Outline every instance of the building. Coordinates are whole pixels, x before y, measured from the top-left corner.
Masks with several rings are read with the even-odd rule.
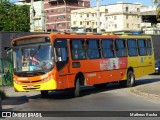
[[[46,25],[44,29],[46,31],[70,31],[71,27],[71,10],[86,8],[90,7],[90,0],[44,0],[44,9],[45,21],[45,25]]]
[[[144,34],[160,34],[160,25],[159,21],[157,17],[157,12],[158,6],[156,5],[152,6],[145,6],[141,7],[141,11],[140,9],[142,18],[141,28]]]
[[[141,27],[140,26],[141,22],[140,9],[142,5],[143,4],[137,3],[128,3],[118,2],[118,3],[105,6],[101,6],[99,7],[100,15],[100,26],[101,32],[124,32],[137,31],[141,31]],[[81,9],[77,10],[74,10],[70,13],[72,13],[71,18],[71,28],[74,30],[94,31],[96,32],[97,24],[97,16],[96,18],[97,13],[97,9],[96,7],[92,7],[92,8]]]
[[[33,7],[32,11],[30,7],[30,24],[31,22],[30,31],[33,32],[40,32],[44,31],[45,26],[44,23],[45,23],[44,18],[44,2],[41,0],[33,0]],[[20,5],[30,5],[31,7],[31,0],[20,0],[15,4]],[[33,13],[33,17],[32,15]]]

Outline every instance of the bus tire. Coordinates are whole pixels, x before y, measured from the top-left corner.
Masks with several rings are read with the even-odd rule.
[[[48,91],[46,90],[42,90],[41,92],[41,96],[44,98],[48,97]]]
[[[135,76],[133,71],[128,71],[127,76],[126,87],[133,87],[135,83]]]
[[[79,97],[80,95],[80,83],[79,78],[77,78],[75,83],[75,87],[73,92],[74,96],[75,97]]]

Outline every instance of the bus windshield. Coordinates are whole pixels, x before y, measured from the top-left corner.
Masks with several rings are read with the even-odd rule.
[[[14,71],[18,73],[25,72],[23,71],[30,72],[39,72],[37,71],[43,72],[51,70],[54,66],[54,60],[52,51],[52,47],[51,44],[35,44],[33,45],[26,45],[15,47],[13,48],[14,52],[13,51],[14,67]]]

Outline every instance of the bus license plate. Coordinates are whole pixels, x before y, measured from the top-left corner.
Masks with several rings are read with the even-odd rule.
[[[28,85],[27,88],[34,88],[34,86],[32,86]]]

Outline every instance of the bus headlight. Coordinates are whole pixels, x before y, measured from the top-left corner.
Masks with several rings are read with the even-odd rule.
[[[53,78],[53,76],[51,75],[46,78],[41,81],[46,82]]]
[[[14,79],[14,81],[16,84],[20,84],[20,82]]]

